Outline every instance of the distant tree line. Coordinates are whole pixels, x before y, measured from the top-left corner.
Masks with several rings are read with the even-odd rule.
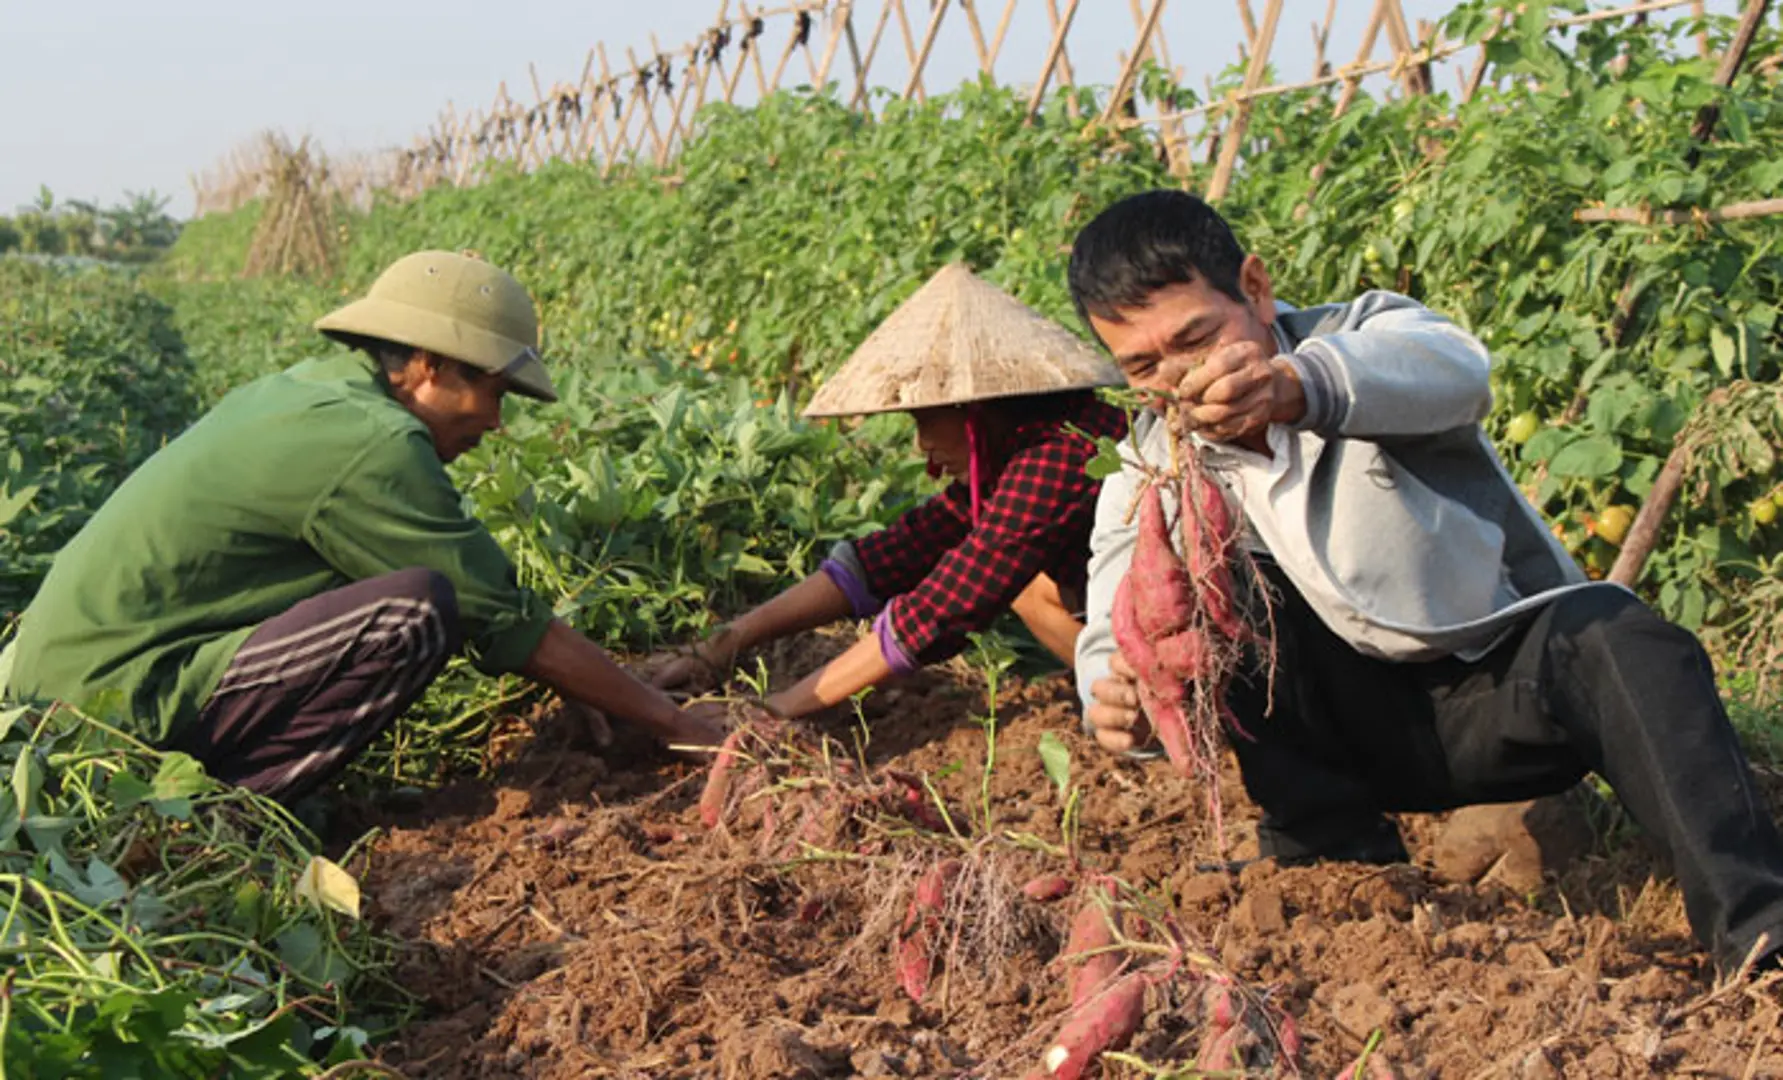
[[[86,200],[57,200],[46,186],[32,203],[20,207],[12,217],[0,216],[0,254],[14,253],[55,256],[81,256],[122,261],[148,261],[173,244],[179,235],[180,223],[165,212],[171,197],[127,192],[123,201],[104,209]]]

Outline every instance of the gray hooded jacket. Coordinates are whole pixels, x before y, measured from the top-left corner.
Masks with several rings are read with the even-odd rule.
[[[1296,369],[1306,394],[1306,414],[1298,424],[1268,429],[1269,457],[1230,444],[1204,443],[1204,461],[1242,510],[1249,547],[1269,553],[1329,628],[1363,654],[1395,661],[1419,661],[1454,655],[1471,661],[1486,653],[1520,618],[1572,589],[1615,586],[1589,582],[1513,482],[1478,423],[1490,411],[1489,354],[1476,338],[1415,300],[1376,290],[1352,302],[1299,310],[1278,306],[1276,345]],[[1115,649],[1110,620],[1113,597],[1130,561],[1137,528],[1127,518],[1143,475],[1131,465],[1103,482],[1091,544],[1086,620],[1075,654],[1077,681],[1085,708]],[[1168,433],[1161,417],[1148,411],[1137,418],[1122,454],[1158,465],[1168,461]]]

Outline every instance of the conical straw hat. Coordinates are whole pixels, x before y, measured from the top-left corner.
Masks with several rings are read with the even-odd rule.
[[[1089,344],[956,262],[942,269],[877,327],[833,376],[817,392],[803,414],[807,417],[850,416],[951,405],[1008,397],[1124,384],[1119,370]]]

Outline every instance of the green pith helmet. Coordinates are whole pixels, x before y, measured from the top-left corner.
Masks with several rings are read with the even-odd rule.
[[[417,348],[506,377],[515,392],[550,403],[558,397],[538,353],[538,320],[533,302],[523,287],[509,274],[473,256],[440,251],[426,251],[404,256],[380,274],[364,298],[333,311],[316,322],[317,331],[351,344],[354,337],[369,337]]]

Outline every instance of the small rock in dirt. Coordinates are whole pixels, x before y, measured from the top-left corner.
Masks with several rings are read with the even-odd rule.
[[[1545,1051],[1539,1047],[1532,1050],[1523,1060],[1520,1070],[1521,1080],[1562,1080],[1563,1074],[1550,1059]]]
[[[1544,951],[1531,942],[1517,942],[1508,946],[1505,951],[1506,962],[1513,966],[1522,970],[1536,972],[1554,970],[1555,964]]]
[[[735,1068],[725,1070],[727,1075],[766,1076],[805,1079],[825,1075],[828,1067],[824,1056],[807,1044],[800,1031],[792,1027],[776,1025],[754,1029],[754,1037],[744,1037],[745,1045],[727,1054]]]
[[[1389,1031],[1399,1015],[1399,1009],[1383,995],[1378,987],[1369,983],[1353,983],[1338,988],[1331,993],[1328,1006],[1334,1018],[1351,1031],[1361,1033],[1377,1030]]]
[[[493,819],[499,821],[509,821],[518,819],[531,813],[533,808],[533,797],[531,792],[512,788],[504,788],[496,791],[496,805],[492,814]]]
[[[1595,838],[1578,797],[1570,793],[1517,803],[1463,807],[1451,816],[1436,841],[1433,852],[1434,870],[1444,880],[1460,883],[1478,883],[1489,878],[1522,893],[1540,888],[1547,874],[1556,873],[1589,850]]]
[[[1239,930],[1260,935],[1270,935],[1282,933],[1287,929],[1287,919],[1280,890],[1272,886],[1264,885],[1247,892],[1240,899],[1233,912],[1233,923]]]
[[[1227,901],[1230,890],[1228,876],[1220,873],[1198,873],[1181,878],[1178,884],[1177,893],[1180,906],[1186,910],[1197,910],[1217,912],[1223,909]]]
[[[870,1080],[877,1078],[905,1076],[901,1059],[876,1049],[868,1048],[855,1052],[849,1060],[855,1075]]]

